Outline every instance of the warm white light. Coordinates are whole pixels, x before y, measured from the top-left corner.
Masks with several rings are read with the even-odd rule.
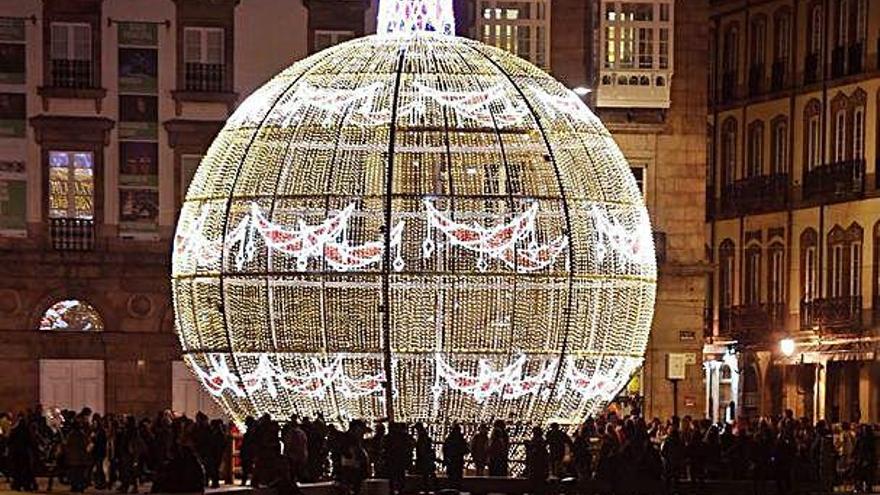
[[[789,338],[785,338],[787,339],[782,339],[779,343],[780,350],[785,357],[790,357],[795,351],[796,346],[794,340]]]
[[[583,86],[580,86],[573,88],[573,92],[577,95],[582,97],[587,95],[587,94],[591,93],[592,89]]]
[[[642,363],[652,318],[656,284],[656,264],[648,214],[627,162],[609,133],[578,96],[536,67],[504,51],[474,41],[417,29],[428,17],[387,21],[398,30],[337,45],[292,65],[245,100],[226,123],[200,165],[183,205],[174,242],[172,277],[176,323],[186,362],[222,407],[237,421],[267,413],[278,419],[321,411],[329,419],[393,417],[400,421],[477,423],[505,417],[536,424],[559,417],[574,425],[598,411],[623,388]],[[416,4],[448,6],[449,1],[401,0],[395,8]],[[445,10],[418,10],[440,19]]]

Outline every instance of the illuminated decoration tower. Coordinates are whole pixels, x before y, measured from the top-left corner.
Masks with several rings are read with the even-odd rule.
[[[246,99],[226,123],[203,160],[187,194],[175,236],[172,273],[176,324],[187,364],[235,421],[268,412],[277,419],[320,411],[331,421],[357,417],[443,423],[455,419],[468,424],[498,418],[537,423],[556,421],[571,425],[598,411],[619,392],[642,363],[653,312],[657,273],[648,214],[626,161],[606,129],[577,96],[536,67],[505,52],[455,35],[450,0],[385,0],[380,8],[380,33],[332,47],[290,66]]]

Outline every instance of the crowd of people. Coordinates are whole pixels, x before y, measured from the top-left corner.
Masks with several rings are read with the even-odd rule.
[[[549,479],[589,480],[614,492],[630,492],[633,483],[664,483],[666,488],[685,480],[698,484],[710,480],[749,480],[759,483],[774,483],[779,493],[791,493],[797,480],[830,492],[834,486],[847,485],[854,490],[869,491],[873,485],[878,449],[872,425],[828,424],[822,420],[814,424],[787,411],[782,417],[719,424],[688,417],[646,421],[636,410],[625,418],[612,413],[588,420],[571,433],[556,423],[545,428],[499,420],[467,430],[455,422],[433,430],[421,424],[350,421],[344,430],[319,415],[310,418],[294,416],[282,424],[267,416],[247,419],[233,460],[234,427],[200,413],[192,419],[165,411],[152,418],[95,414],[88,409],[47,414],[38,408],[15,416],[0,414],[0,468],[15,490],[34,491],[37,477],[56,478],[69,485],[72,492],[82,492],[88,486],[127,493],[149,483],[153,492],[198,492],[223,480],[232,481],[233,463],[237,463],[241,484],[276,487],[280,493],[296,493],[297,482],[335,481],[357,494],[368,477],[388,479],[393,493],[402,490],[409,474],[425,491],[436,483],[438,474],[446,477],[445,483],[455,486],[465,475],[505,477],[518,475],[539,484]],[[443,430],[435,439],[431,433]]]

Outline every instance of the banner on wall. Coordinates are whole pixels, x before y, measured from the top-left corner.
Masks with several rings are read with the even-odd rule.
[[[120,190],[120,229],[131,232],[157,232],[159,205],[158,191],[154,189],[128,188]]]
[[[158,84],[158,51],[151,48],[119,48],[119,92],[128,92],[153,94],[157,92]]]
[[[158,139],[158,98],[154,96],[142,95],[120,95],[120,105],[119,140],[139,140],[154,141]]]
[[[134,186],[158,187],[158,143],[146,142],[120,142],[120,168],[119,183],[121,187]]]
[[[0,161],[0,231],[5,235],[26,235],[26,193],[27,181],[24,161]]]
[[[0,137],[26,137],[26,98],[24,94],[16,93],[0,93]]]
[[[156,47],[158,44],[158,26],[154,23],[130,22],[118,22],[118,44],[123,46]]]

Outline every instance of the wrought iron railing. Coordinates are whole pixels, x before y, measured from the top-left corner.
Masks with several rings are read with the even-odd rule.
[[[850,197],[860,195],[864,190],[864,180],[865,162],[862,158],[858,160],[850,160],[822,165],[807,171],[804,176],[803,195],[805,199],[819,197],[827,199]]]
[[[185,78],[184,85],[186,91],[207,92],[221,92],[226,90],[226,66],[222,64],[185,63]]]
[[[50,236],[53,249],[60,251],[90,251],[94,249],[95,241],[95,228],[93,219],[67,218],[52,218],[50,221]]]
[[[754,176],[739,180],[724,187],[722,191],[722,211],[728,215],[738,215],[766,211],[773,211],[785,208],[788,203],[789,179],[789,173]]]
[[[862,296],[842,296],[829,298],[818,298],[807,301],[802,299],[800,306],[801,329],[806,330],[819,330],[823,332],[838,333],[852,333],[860,331],[862,327]]]
[[[51,62],[51,82],[52,86],[57,88],[86,89],[96,87],[95,76],[95,63],[91,60],[81,60],[53,59]]]

